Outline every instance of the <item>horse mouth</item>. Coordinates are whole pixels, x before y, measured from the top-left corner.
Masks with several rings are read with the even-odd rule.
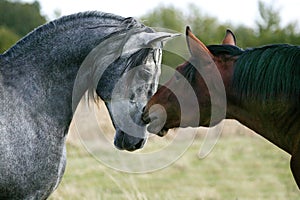
[[[149,111],[145,111],[145,106],[143,110],[144,111],[142,115],[142,121],[146,124],[148,124],[147,131],[151,133],[155,134],[161,137],[165,136],[167,133],[169,129],[165,126],[166,124],[166,122],[164,118],[163,120],[160,114],[155,112],[149,113]]]
[[[122,131],[118,131],[117,129],[115,137],[114,142],[115,147],[119,150],[126,150],[131,152],[139,149],[143,148],[144,145],[146,141],[146,139],[142,138],[140,138],[129,135]]]
[[[165,127],[162,129],[157,133],[155,134],[161,137],[165,137],[163,136],[167,135],[169,129]]]

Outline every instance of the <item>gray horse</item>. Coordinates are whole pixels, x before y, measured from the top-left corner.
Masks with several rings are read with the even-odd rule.
[[[72,119],[72,111],[73,89],[78,72],[83,61],[92,65],[91,60],[85,60],[88,54],[99,45],[108,45],[110,50],[114,46],[113,42],[122,40],[110,40],[111,45],[103,42],[112,37],[124,38],[123,43],[124,49],[115,53],[116,59],[106,67],[94,88],[95,93],[103,99],[110,109],[111,92],[120,77],[130,69],[139,66],[127,82],[126,94],[130,101],[130,117],[140,128],[140,135],[132,134],[127,130],[125,131],[114,123],[116,129],[115,144],[117,148],[131,151],[142,147],[146,139],[145,134],[145,125],[141,120],[141,111],[146,102],[155,91],[160,71],[161,41],[171,35],[166,33],[158,33],[130,18],[124,18],[110,14],[94,12],[76,14],[58,19],[40,27],[28,35],[6,52],[0,56],[0,191],[0,199],[46,199],[57,187],[63,175],[66,161],[65,139]],[[97,72],[100,65],[93,65],[98,67],[91,69],[90,73]],[[82,89],[80,94],[89,89],[88,85]],[[137,92],[136,83],[141,86]],[[75,99],[75,108],[79,100]]]

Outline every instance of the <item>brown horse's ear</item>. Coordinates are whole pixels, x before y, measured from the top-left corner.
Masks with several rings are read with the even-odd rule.
[[[233,45],[236,46],[236,38],[232,31],[228,29],[226,30],[226,34],[222,42],[223,46],[225,44],[229,45]]]
[[[192,33],[188,25],[186,28],[186,39],[188,47],[188,48],[190,52],[193,57],[198,57],[204,54],[202,53],[204,52],[208,53],[212,58],[213,56],[206,46]]]

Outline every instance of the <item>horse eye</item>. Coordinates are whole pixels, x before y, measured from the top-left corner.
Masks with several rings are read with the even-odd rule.
[[[152,90],[149,90],[148,93],[148,97],[151,97],[153,94]]]
[[[142,70],[138,72],[139,77],[143,78],[141,79],[146,79],[151,76],[151,72],[150,72],[146,70]]]
[[[150,90],[152,93],[152,90],[156,87],[156,83],[151,83],[150,86]]]

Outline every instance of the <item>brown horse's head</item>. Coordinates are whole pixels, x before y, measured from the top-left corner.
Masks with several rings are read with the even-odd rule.
[[[172,128],[192,126],[193,127],[214,125],[218,123],[225,117],[224,113],[216,114],[212,120],[212,106],[223,108],[221,110],[226,108],[226,98],[225,89],[227,94],[230,89],[230,85],[233,74],[233,67],[236,57],[221,51],[217,54],[211,51],[197,38],[193,34],[187,26],[186,33],[186,40],[191,56],[189,60],[176,68],[175,75],[163,86],[158,90],[145,107],[143,117],[144,121],[149,122],[148,131],[163,136],[167,130]],[[229,48],[236,46],[235,35],[228,29],[221,45],[214,46],[225,46]],[[212,100],[212,96],[218,97]]]

